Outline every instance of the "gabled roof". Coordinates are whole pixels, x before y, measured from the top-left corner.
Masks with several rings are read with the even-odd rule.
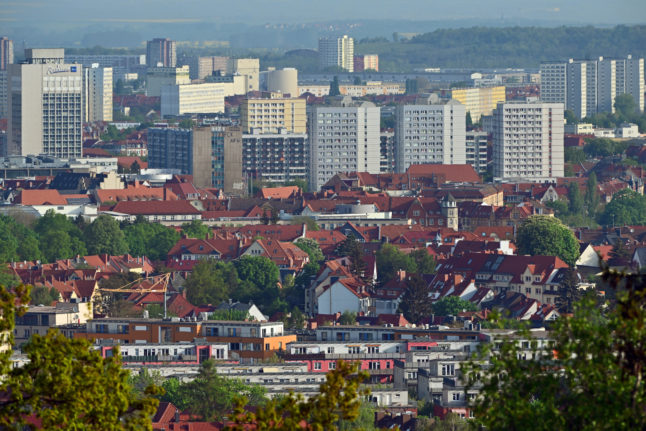
[[[16,198],[15,203],[25,205],[67,205],[67,200],[64,196],[60,194],[58,190],[52,189],[45,189],[43,190],[22,190]]]
[[[297,186],[286,186],[284,187],[274,187],[270,188],[268,187],[260,189],[260,194],[262,198],[267,199],[286,199],[298,196],[300,193],[300,188]]]

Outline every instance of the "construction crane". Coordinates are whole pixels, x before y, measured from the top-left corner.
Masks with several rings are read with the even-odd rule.
[[[170,273],[166,273],[160,276],[153,276],[141,277],[120,287],[114,288],[98,288],[99,291],[117,293],[137,293],[141,294],[152,293],[163,293],[164,303],[164,318],[167,318],[167,295],[168,285],[170,281]],[[147,280],[151,281],[150,287],[143,287],[141,283]]]

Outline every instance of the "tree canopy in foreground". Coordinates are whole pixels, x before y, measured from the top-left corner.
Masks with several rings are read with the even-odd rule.
[[[539,346],[537,342],[531,342],[530,349],[534,360],[521,359],[526,350],[513,341],[504,342],[499,350],[493,352],[490,345],[484,347],[479,357],[464,368],[471,384],[483,385],[475,404],[475,421],[491,430],[528,429],[552,430],[559,429],[593,430],[646,429],[646,385],[643,380],[646,362],[646,274],[628,275],[606,270],[602,278],[616,293],[616,304],[599,304],[594,296],[587,296],[576,304],[573,316],[562,318],[555,322],[551,337],[554,345]],[[520,330],[521,335],[531,338],[531,332]]]
[[[54,330],[50,330],[45,337],[35,334],[23,348],[28,360],[25,365],[13,368],[10,361],[11,349],[0,353],[0,375],[5,376],[0,382],[0,429],[21,429],[36,424],[43,429],[124,430],[144,430],[152,428],[151,419],[159,402],[149,395],[156,393],[156,387],[149,387],[143,397],[136,397],[128,381],[129,372],[121,368],[121,360],[118,354],[111,358],[102,358],[99,351],[92,348],[88,340],[71,340]],[[29,304],[29,288],[19,284],[11,292],[0,285],[0,345],[13,345],[13,333],[16,315],[21,315],[26,311],[26,307],[14,304]]]

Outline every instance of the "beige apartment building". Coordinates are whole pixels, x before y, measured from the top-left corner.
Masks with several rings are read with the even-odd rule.
[[[146,95],[148,96],[161,97],[161,88],[170,85],[175,85],[190,84],[189,70],[189,66],[187,65],[180,67],[153,67],[149,68],[146,77]]]
[[[185,114],[212,113],[224,113],[225,83],[204,83],[202,84],[193,84],[171,85],[165,86],[161,88],[161,113],[162,117],[173,116],[177,116]]]
[[[290,133],[302,134],[306,133],[307,127],[306,100],[295,98],[267,98],[265,99],[245,99],[240,106],[240,116],[243,133],[277,133],[282,129]]]
[[[260,70],[259,59],[255,58],[232,59],[230,58],[227,63],[227,75],[232,75],[237,74],[245,77],[246,81],[245,86],[245,92],[255,91],[259,91],[259,82]]]
[[[505,86],[496,86],[494,87],[471,88],[453,89],[451,92],[451,98],[456,100],[466,106],[466,112],[470,113],[473,122],[477,122],[483,115],[487,116],[492,114],[498,103],[504,103],[506,100]]]

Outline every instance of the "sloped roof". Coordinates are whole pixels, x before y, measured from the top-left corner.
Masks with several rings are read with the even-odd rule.
[[[117,203],[112,210],[115,212],[132,215],[197,215],[201,213],[187,201],[180,200],[178,201],[122,201]]]
[[[24,205],[67,205],[67,199],[55,189],[47,189],[41,190],[35,189],[37,190],[22,190],[16,199],[16,203]]]

